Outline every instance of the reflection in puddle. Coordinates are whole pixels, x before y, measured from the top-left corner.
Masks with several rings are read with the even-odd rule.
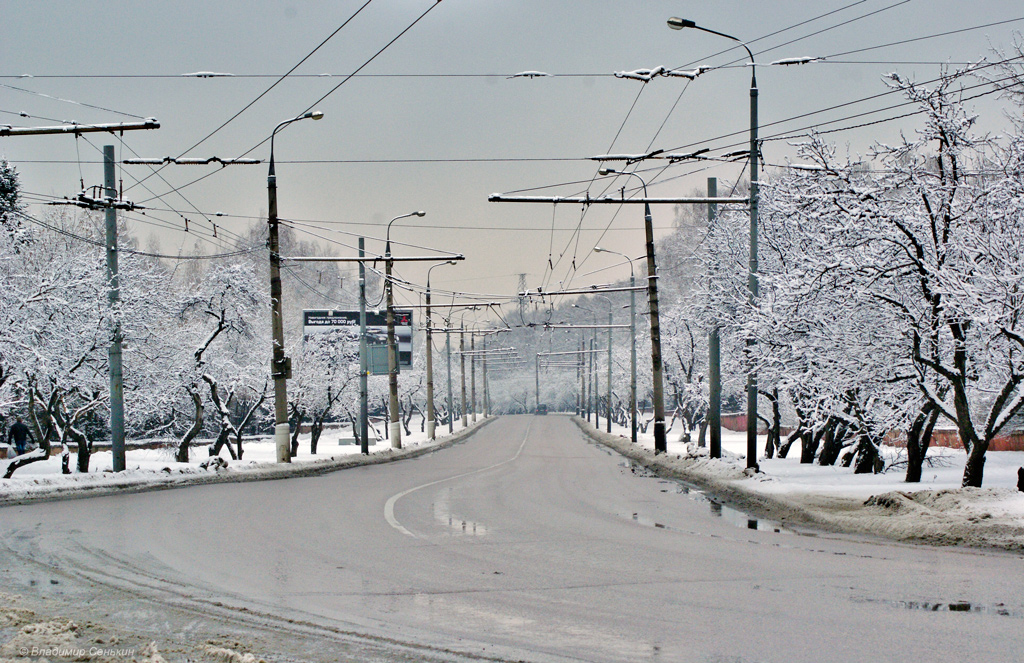
[[[450,501],[450,487],[439,494],[433,506],[434,516],[437,521],[448,526],[449,535],[456,536],[482,536],[488,533],[486,525],[459,516],[452,512]]]
[[[739,510],[723,504],[693,485],[677,479],[667,480],[662,478],[660,482],[670,487],[661,490],[666,493],[671,489],[674,493],[685,495],[698,502],[708,502],[711,515],[737,527],[753,530],[781,533],[786,531],[780,523],[758,518]],[[655,473],[642,465],[626,459],[620,464],[628,469],[633,475],[644,477],[657,477]],[[642,522],[650,526],[665,527],[656,523]],[[632,519],[642,521],[634,513]]]
[[[947,602],[905,601],[868,598],[854,598],[854,602],[871,603],[880,603],[899,608],[916,611],[935,612],[959,612],[1002,616],[1018,618],[1024,618],[1024,612],[1010,608],[1001,602],[993,605],[985,605],[963,601]]]

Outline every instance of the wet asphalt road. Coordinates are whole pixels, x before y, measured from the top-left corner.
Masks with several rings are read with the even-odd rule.
[[[6,550],[7,578],[28,577],[16,569],[30,560],[73,574],[81,588],[61,600],[100,601],[106,614],[134,629],[158,623],[165,633],[202,632],[204,628],[262,632],[268,660],[494,660],[618,662],[681,661],[1018,661],[1024,658],[1024,559],[1009,553],[918,547],[852,538],[750,529],[716,516],[711,504],[684,493],[679,484],[637,474],[622,458],[590,443],[567,417],[502,417],[463,442],[415,459],[351,469],[313,478],[221,485],[0,508],[0,546]]]

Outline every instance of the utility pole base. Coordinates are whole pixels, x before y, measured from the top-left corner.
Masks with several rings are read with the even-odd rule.
[[[401,435],[401,422],[390,422],[389,427],[392,448],[398,449],[402,448]]]
[[[431,420],[427,422],[427,433],[428,439],[433,440],[435,439],[436,421]]]
[[[290,442],[290,427],[288,423],[275,425],[275,435],[274,435],[276,450],[277,462],[282,463],[291,463]]]

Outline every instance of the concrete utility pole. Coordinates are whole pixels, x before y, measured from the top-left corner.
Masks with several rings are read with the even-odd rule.
[[[281,258],[279,250],[279,230],[276,177],[274,159],[274,139],[278,131],[288,124],[305,119],[320,120],[324,113],[317,111],[312,111],[299,116],[279,123],[272,132],[270,140],[270,155],[268,175],[268,243],[270,266],[271,314],[272,320],[272,350],[271,373],[274,381],[275,413],[275,430],[274,434],[277,462],[282,463],[290,463],[289,431],[287,393],[287,381],[291,376],[291,368],[290,361],[285,355],[281,274],[280,270]]]
[[[648,282],[649,313],[650,317],[652,356],[652,389],[654,412],[654,438],[655,454],[667,452],[667,439],[665,421],[663,366],[661,348],[659,307],[657,283],[657,273],[654,244],[653,225],[650,205],[645,202],[645,230]],[[608,168],[602,168],[598,171],[602,174],[622,174],[636,177],[640,180],[644,190],[644,198],[648,198],[646,181],[635,172],[616,171]]]
[[[708,415],[709,435],[709,453],[712,458],[721,458],[721,378],[720,355],[720,339],[718,322],[716,319],[709,334],[709,411]],[[709,228],[715,223],[717,214],[717,206],[713,204],[708,204],[708,224]],[[708,177],[707,184],[709,197],[717,196],[717,178]]]
[[[112,144],[103,147],[104,163],[104,183],[102,201],[88,199],[83,191],[75,201],[50,204],[70,204],[94,209],[105,208],[106,260],[106,274],[108,282],[108,303],[115,310],[120,299],[118,266],[117,209],[136,209],[135,205],[119,200],[114,162],[115,148]],[[123,389],[122,346],[123,340],[119,313],[115,311],[111,342],[108,352],[111,443],[113,471],[118,472],[126,470]],[[26,135],[75,134],[98,132],[122,132],[128,130],[158,129],[160,125],[155,118],[148,118],[141,122],[85,125],[75,124],[45,127],[12,127],[8,125],[0,125],[0,137]]]
[[[360,396],[359,420],[361,453],[365,455],[369,455],[368,430],[368,367],[366,331],[367,326],[366,315],[366,286],[365,263],[361,260],[358,265],[359,273],[359,295],[360,339],[359,344],[360,350],[360,380],[359,384]],[[360,259],[365,257],[365,239],[361,236],[358,240],[358,251]]]
[[[116,210],[112,204],[107,206],[105,213],[106,237],[106,257],[109,303],[114,312],[114,326],[110,346],[108,352],[109,370],[111,447],[113,458],[113,471],[118,472],[126,470],[125,444],[122,355],[122,334],[120,322],[120,315],[116,310],[120,299],[119,286],[117,218]],[[105,195],[111,202],[118,199],[114,164],[115,148],[112,144],[103,147],[105,182]]]

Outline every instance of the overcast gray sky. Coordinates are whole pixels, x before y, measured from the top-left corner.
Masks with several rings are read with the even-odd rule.
[[[544,195],[601,194],[607,186],[635,188],[637,179],[595,180],[598,165],[586,157],[611,152],[712,148],[712,156],[744,148],[748,128],[748,67],[717,68],[692,81],[660,77],[646,84],[614,77],[613,72],[643,68],[717,66],[746,61],[745,52],[726,39],[694,30],[671,31],[665,21],[674,14],[748,41],[759,63],[800,56],[828,57],[823,63],[758,67],[761,137],[818,125],[829,130],[891,117],[908,109],[843,119],[900,102],[892,96],[852,103],[886,91],[880,75],[893,70],[925,81],[937,76],[941,62],[977,61],[1024,29],[1024,6],[1012,0],[774,0],[770,2],[666,0],[374,0],[286,79],[186,156],[268,158],[266,139],[276,124],[317,105],[325,119],[296,123],[277,135],[279,214],[317,235],[354,246],[353,233],[379,238],[389,218],[422,208],[428,216],[395,222],[393,240],[465,254],[466,262],[434,271],[433,286],[475,292],[514,294],[519,273],[527,273],[527,286],[606,282],[629,274],[624,267],[586,274],[621,261],[591,252],[596,243],[636,256],[643,252],[642,207],[596,206],[583,215],[579,206],[488,204],[488,194],[529,189]],[[0,0],[0,124],[27,126],[158,118],[161,129],[125,133],[124,144],[107,134],[0,138],[0,155],[16,164],[32,200],[75,195],[81,186],[102,183],[101,145],[115,143],[119,158],[179,156],[257,98],[363,6],[366,0],[283,2],[252,0],[205,2]],[[230,237],[266,213],[266,163],[256,166],[168,166],[155,178],[147,166],[123,166],[125,197],[154,209],[132,216],[131,229],[145,242],[154,234],[171,253],[201,237],[207,253],[220,252],[204,214],[221,226],[217,237]],[[740,176],[743,163],[676,165],[654,179],[651,196],[687,195],[712,175],[728,182]],[[873,140],[890,141],[916,124],[913,118],[832,134],[834,141],[862,153]],[[1005,126],[998,101],[988,97],[971,102],[993,131]],[[762,150],[767,163],[783,163],[794,151],[783,141],[768,141]],[[426,12],[424,17],[352,79],[329,92]],[[665,206],[653,212],[659,234],[670,229],[674,210]],[[998,22],[1002,24],[881,48],[874,47]],[[404,277],[423,282],[426,265],[403,266]],[[521,71],[550,72],[551,78],[508,78]],[[232,73],[234,77],[181,77],[197,71]],[[355,254],[343,245],[329,244],[340,255]],[[835,105],[835,111],[790,119]],[[394,252],[423,255],[424,249],[404,248]],[[185,236],[183,216],[193,232]]]

